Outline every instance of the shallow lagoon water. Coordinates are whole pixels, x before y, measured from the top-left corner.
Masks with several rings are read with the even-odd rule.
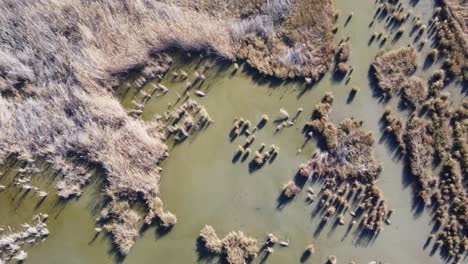
[[[351,36],[352,51],[349,63],[354,69],[351,80],[345,85],[345,80],[339,81],[329,72],[315,85],[307,88],[302,81],[285,82],[260,76],[245,66],[232,75],[233,68],[220,60],[207,73],[207,79],[200,88],[208,95],[203,98],[191,97],[204,105],[215,123],[179,144],[169,143],[170,157],[162,163],[161,195],[166,207],[177,215],[178,223],[168,234],[161,234],[153,227],[143,231],[129,255],[123,259],[117,258],[109,240],[103,235],[94,235],[94,220],[102,200],[99,172],[81,198],[66,203],[59,201],[53,193],[54,183],[50,170],[44,171],[42,177],[35,177],[35,184],[52,193],[41,204],[32,193],[18,193],[12,187],[0,193],[0,225],[18,227],[18,223],[29,222],[32,214],[42,212],[50,214],[49,227],[51,235],[44,243],[28,250],[31,263],[133,263],[218,263],[218,258],[210,259],[200,255],[197,250],[197,235],[206,223],[212,225],[221,237],[233,230],[241,230],[262,242],[268,232],[291,242],[289,248],[275,248],[275,252],[267,259],[266,263],[298,263],[306,246],[313,242],[316,253],[305,261],[309,263],[324,263],[329,254],[338,256],[339,263],[381,261],[385,263],[441,263],[439,256],[430,257],[431,246],[422,249],[431,230],[429,213],[414,206],[411,184],[403,175],[403,162],[397,158],[386,141],[381,141],[382,131],[379,121],[387,104],[397,108],[397,99],[384,104],[375,97],[368,76],[369,66],[379,48],[378,42],[369,45],[368,40],[374,31],[384,31],[385,21],[377,21],[369,28],[375,9],[374,2],[366,0],[337,0],[337,6],[341,11],[335,42],[344,37]],[[316,202],[311,205],[305,204],[305,192],[300,193],[293,201],[278,209],[278,199],[282,185],[294,177],[300,164],[310,158],[315,150],[315,141],[306,142],[301,132],[313,109],[327,91],[331,91],[336,97],[331,118],[336,123],[349,116],[364,121],[364,127],[372,131],[376,140],[375,151],[377,160],[385,165],[378,181],[390,208],[396,209],[391,222],[374,241],[356,241],[355,227],[346,235],[347,225],[334,228],[329,223],[320,233],[317,229],[320,217],[312,217]],[[270,122],[256,133],[256,138],[251,147],[253,152],[264,142],[268,148],[272,143],[280,147],[280,153],[274,161],[253,172],[249,170],[248,162],[253,158],[253,154],[244,162],[232,160],[238,145],[244,143],[245,137],[240,137],[230,143],[229,134],[235,117],[242,117],[256,124],[264,113],[270,115]],[[169,93],[161,97],[153,97],[146,106],[142,118],[148,120],[172,107],[177,99],[176,91],[182,94],[185,84],[172,79],[170,74],[161,82],[169,88]],[[189,59],[183,54],[177,57],[173,70],[185,69],[192,78],[194,69],[207,63],[212,64],[215,60],[194,55]],[[280,115],[278,110],[284,107],[292,116],[300,106],[304,109],[295,126],[276,132],[272,120]],[[432,13],[432,1],[420,0],[413,11],[427,21]],[[414,40],[406,32],[401,39],[392,44],[391,28],[386,30],[391,37],[384,47],[393,48],[404,46]],[[131,100],[143,97],[130,88],[122,92],[122,105],[132,108]],[[18,164],[5,165],[5,174],[0,180],[2,184],[9,183]],[[416,76],[428,77],[436,67],[418,69]],[[361,89],[352,102],[348,101],[349,92],[354,85]],[[352,10],[355,14],[347,26],[343,26],[347,16]],[[421,65],[428,48],[429,42],[420,54]],[[253,263],[262,262],[261,255]],[[346,214],[346,224],[352,217]],[[453,87],[449,87],[450,91],[458,91]]]

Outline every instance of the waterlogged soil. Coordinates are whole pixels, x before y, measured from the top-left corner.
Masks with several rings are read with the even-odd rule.
[[[101,174],[96,172],[90,185],[79,199],[66,202],[60,201],[54,193],[55,183],[54,175],[46,164],[38,164],[43,170],[33,178],[33,185],[49,191],[49,196],[42,201],[31,192],[20,192],[11,185],[19,164],[11,160],[4,165],[0,183],[9,187],[0,194],[0,226],[18,228],[21,223],[30,222],[33,214],[48,213],[51,234],[45,242],[28,250],[30,263],[113,263],[118,262],[128,263],[217,263],[219,259],[200,254],[197,239],[200,230],[207,224],[212,225],[221,236],[232,230],[241,230],[263,242],[267,233],[274,233],[278,238],[290,241],[290,248],[278,248],[265,260],[261,254],[254,262],[281,263],[324,263],[330,254],[336,255],[340,263],[382,261],[386,263],[441,263],[438,253],[432,256],[431,247],[423,247],[431,230],[431,220],[428,212],[413,201],[411,178],[404,173],[403,163],[392,150],[392,144],[382,140],[382,128],[379,122],[386,106],[398,107],[397,99],[384,104],[375,97],[376,91],[369,79],[369,67],[380,47],[378,42],[368,43],[373,32],[384,32],[391,36],[383,48],[398,48],[414,42],[414,36],[409,36],[409,30],[397,41],[393,41],[393,29],[385,27],[385,21],[376,20],[371,27],[376,4],[367,0],[339,0],[336,7],[341,10],[335,42],[350,35],[352,50],[349,63],[354,69],[349,82],[341,80],[329,72],[314,86],[306,86],[302,80],[286,82],[257,75],[254,71],[243,66],[234,74],[232,66],[223,60],[196,55],[176,54],[173,69],[161,82],[170,89],[167,94],[159,97],[153,96],[145,106],[142,119],[149,120],[183,103],[183,98],[177,103],[178,93],[183,94],[185,82],[172,78],[172,71],[185,70],[193,81],[195,69],[208,64],[213,65],[208,71],[203,85],[194,87],[207,94],[201,99],[192,93],[192,98],[206,107],[214,123],[178,144],[169,139],[170,156],[162,164],[161,196],[167,209],[177,214],[178,224],[168,233],[160,233],[153,227],[142,231],[140,237],[127,257],[118,258],[109,239],[102,234],[97,235],[94,230],[96,217],[103,202]],[[345,215],[346,226],[327,225],[322,229],[318,229],[320,217],[314,217],[316,202],[311,205],[305,204],[306,192],[302,192],[290,203],[280,204],[278,199],[282,185],[294,177],[300,164],[312,156],[316,149],[315,141],[306,142],[302,130],[314,107],[329,90],[336,98],[330,118],[336,123],[349,116],[364,121],[363,126],[374,134],[376,159],[385,165],[378,182],[390,207],[395,210],[390,223],[374,240],[358,239],[355,226],[347,232],[351,216]],[[270,119],[266,126],[255,133],[256,138],[251,147],[252,153],[247,160],[232,161],[238,145],[244,145],[245,137],[230,140],[229,136],[235,117],[243,117],[255,125],[263,114],[269,115]],[[277,158],[255,171],[248,166],[262,142],[268,148],[273,143],[281,149]],[[283,108],[293,115],[300,106],[304,110],[294,126],[277,131],[273,120],[280,116],[279,108]],[[132,100],[138,101],[143,97],[128,82],[118,92],[124,107],[133,108]],[[425,21],[431,17],[433,1],[418,1],[413,11]],[[435,70],[436,66],[418,67],[416,75],[425,78]],[[315,244],[315,254],[306,259],[301,257],[306,246],[311,243]],[[429,43],[418,53],[421,66],[430,47]],[[352,101],[348,95],[352,87],[358,87],[359,91]],[[447,89],[457,95],[460,89],[453,84]],[[354,16],[345,27],[346,16],[352,12]]]

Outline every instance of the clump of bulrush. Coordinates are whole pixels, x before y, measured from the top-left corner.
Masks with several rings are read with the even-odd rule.
[[[344,219],[344,215],[342,214],[341,213],[338,217],[338,222],[340,225],[344,225],[345,223]]]
[[[262,114],[260,121],[258,125],[259,128],[262,128],[269,120],[269,116],[265,114],[263,116]]]
[[[245,144],[245,146],[248,146],[252,144],[255,139],[255,135],[251,135],[247,137]]]
[[[404,132],[403,122],[399,117],[395,115],[390,107],[387,107],[384,113],[383,118],[386,124],[385,132],[390,134],[393,135],[401,150],[403,154],[406,153],[406,148],[405,143],[403,138]]]
[[[346,41],[342,40],[339,45],[338,48],[338,62],[346,62],[349,58],[351,51],[351,46],[349,42],[350,41]]]
[[[188,76],[187,72],[186,72],[183,70],[181,70],[181,79],[184,80],[188,78]]]
[[[267,239],[265,243],[266,246],[272,246],[278,242],[279,240],[274,234],[270,233],[267,235]]]
[[[250,148],[246,148],[244,153],[244,157],[248,157],[250,155],[251,151],[251,149]]]
[[[402,91],[402,95],[404,99],[408,102],[414,107],[415,107],[423,103],[427,98],[429,94],[427,83],[426,81],[418,77],[411,77],[403,86]]]
[[[312,115],[312,119],[306,123],[304,130],[308,133],[313,132],[323,135],[325,138],[327,148],[334,148],[337,144],[336,131],[336,127],[328,121],[328,115],[332,108],[332,105],[334,100],[334,96],[330,93],[326,93],[322,100],[320,104],[316,105]]]
[[[172,227],[177,223],[177,219],[175,215],[173,213],[169,212],[163,212],[158,216],[162,227],[168,229]]]
[[[337,67],[337,71],[341,73],[342,74],[344,74],[348,72],[350,68],[346,63],[339,62],[341,63],[338,63]]]
[[[264,164],[264,159],[262,155],[259,151],[255,151],[255,156],[253,162],[258,166],[260,166]]]
[[[436,49],[434,48],[428,53],[428,57],[433,60],[437,60],[439,53],[440,52]]]
[[[331,264],[336,264],[337,262],[337,257],[333,255],[330,255],[328,258],[328,263]]]
[[[221,239],[219,239],[213,227],[208,225],[206,225],[200,232],[200,238],[203,242],[205,247],[210,253],[215,254],[221,254],[223,248],[223,244]]]
[[[273,155],[278,155],[279,153],[279,147],[274,144],[272,144],[270,148],[270,153]]]
[[[391,96],[395,92],[399,91],[403,84],[413,73],[416,69],[417,65],[417,53],[414,47],[406,47],[386,52],[379,52],[372,66],[375,71],[375,76],[378,82],[378,85],[381,90]]]
[[[396,35],[401,35],[405,32],[405,28],[404,27],[400,27],[397,31]]]
[[[289,118],[289,114],[285,109],[281,108],[280,109],[280,114],[281,114],[283,119],[287,119]]]
[[[327,137],[332,136],[335,143],[329,146],[326,151],[314,154],[313,158],[301,166],[299,172],[301,176],[308,177],[312,176],[324,179],[323,184],[320,201],[320,206],[324,207],[326,212],[321,222],[325,223],[328,222],[331,216],[339,210],[350,208],[346,198],[354,193],[360,202],[358,208],[359,212],[365,211],[368,216],[363,222],[363,227],[367,230],[373,232],[378,232],[382,228],[387,210],[383,200],[382,192],[376,187],[376,180],[382,169],[382,165],[378,164],[375,159],[372,146],[374,142],[371,132],[362,129],[362,123],[351,119],[346,119],[340,123],[338,128],[329,122],[327,117],[331,104],[324,113],[323,111],[314,112],[313,118],[321,118],[323,127],[334,127],[334,134],[323,134],[327,143]],[[340,215],[338,219],[339,224],[344,223],[344,216]],[[329,97],[323,102],[330,102]],[[346,158],[342,157],[346,154]]]
[[[245,150],[243,146],[239,145],[237,150],[236,153],[237,154],[242,155],[243,154]]]
[[[309,244],[305,249],[305,253],[306,252],[309,254],[314,254],[315,252],[315,247],[313,243]]]
[[[207,225],[201,230],[200,234],[200,238],[208,252],[216,255],[220,255],[226,259],[227,263],[232,264],[244,264],[255,257],[258,251],[257,241],[253,238],[245,236],[242,231],[235,232],[231,232],[222,239],[218,237],[215,231],[211,226]]]
[[[288,198],[292,198],[300,192],[300,190],[299,186],[297,186],[295,182],[291,181],[290,181],[284,185],[283,186],[283,195]]]

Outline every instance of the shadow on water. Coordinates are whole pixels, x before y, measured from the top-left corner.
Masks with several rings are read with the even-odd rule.
[[[381,103],[385,104],[389,102],[391,98],[389,96],[385,96],[385,95],[378,85],[378,81],[376,77],[376,72],[375,68],[371,65],[369,68],[368,73],[368,82],[369,86],[371,89],[373,97],[378,98],[379,103]]]
[[[199,236],[196,241],[196,249],[198,256],[198,261],[213,262],[213,260],[218,259],[218,263],[222,263],[216,255],[207,250],[205,246],[205,243]]]

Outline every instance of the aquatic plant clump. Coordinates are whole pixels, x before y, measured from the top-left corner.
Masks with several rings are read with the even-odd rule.
[[[432,22],[435,31],[436,41],[439,50],[443,55],[444,59],[443,67],[448,73],[451,78],[453,78],[468,81],[468,29],[466,10],[466,3],[464,3],[460,0],[449,0],[440,2],[438,7],[435,10],[434,18]]]
[[[378,164],[374,156],[372,147],[374,142],[371,132],[365,130],[361,127],[361,123],[352,119],[346,119],[341,122],[337,128],[337,143],[336,147],[327,149],[326,151],[316,153],[312,159],[301,167],[300,173],[309,177],[313,175],[320,177],[337,177],[341,180],[352,180],[356,179],[363,183],[370,183],[376,180],[382,169],[382,165]]]
[[[381,52],[376,56],[375,61],[372,66],[375,71],[375,76],[378,82],[379,88],[384,92],[390,95],[400,90],[402,86],[415,70],[417,66],[417,53],[415,47],[406,47],[386,52]]]
[[[298,187],[295,183],[296,182],[290,181],[288,183],[283,186],[283,195],[288,198],[292,198],[297,195],[300,191],[299,185]]]
[[[327,143],[327,137],[333,137],[336,144],[328,145],[325,150],[316,152],[310,160],[300,166],[299,175],[308,178],[323,179],[323,184],[319,206],[323,207],[326,212],[321,222],[326,223],[330,217],[347,209],[353,204],[347,200],[354,195],[358,201],[356,209],[352,212],[352,216],[362,215],[362,228],[376,234],[380,231],[386,219],[388,210],[386,206],[381,192],[376,185],[376,181],[383,168],[375,159],[373,148],[374,141],[372,133],[362,128],[362,123],[349,118],[342,121],[336,128],[336,133],[331,134],[321,133]],[[327,95],[318,109],[327,108],[325,112],[316,109],[313,114],[312,119],[318,117],[322,118],[323,126],[335,126],[326,118],[331,106],[324,103],[331,103],[330,95]],[[340,214],[339,223],[344,225],[344,218]],[[308,199],[313,201],[313,193],[312,198]]]
[[[428,90],[427,83],[426,81],[418,77],[412,77],[403,85],[402,90],[402,95],[404,99],[408,102],[414,107],[415,107],[425,102],[429,94]]]
[[[322,136],[326,142],[326,146],[328,149],[332,149],[336,147],[338,143],[337,140],[337,129],[335,125],[329,121],[328,113],[331,112],[334,99],[334,95],[330,93],[326,93],[321,102],[315,108],[312,114],[312,119],[305,124],[304,130],[310,137],[309,133],[313,132],[318,134]]]
[[[242,231],[235,232],[231,232],[224,237],[223,239],[219,239],[213,227],[207,225],[200,231],[200,238],[203,242],[204,246],[210,253],[218,255],[222,255],[226,259],[227,263],[234,264],[244,264],[246,263],[255,257],[258,251],[257,240],[253,238],[245,236]]]
[[[105,231],[110,233],[113,239],[113,241],[117,247],[121,255],[127,255],[135,242],[139,235],[138,230],[138,224],[140,217],[137,212],[131,209],[129,203],[124,201],[119,202],[114,202],[109,208],[102,220],[107,223],[102,227]]]
[[[8,263],[13,260],[20,262],[24,261],[28,255],[25,251],[26,247],[33,246],[41,242],[46,239],[49,234],[49,229],[48,231],[47,224],[43,221],[47,218],[40,214],[34,217],[38,221],[37,225],[23,224],[23,231],[14,232],[10,229],[8,234],[4,233],[5,234],[0,235],[0,263]]]
[[[211,253],[214,254],[219,254],[222,252],[223,246],[222,240],[218,238],[217,234],[212,226],[206,225],[200,232],[200,237],[202,240],[206,249]]]
[[[283,78],[302,76],[307,76],[316,80],[328,70],[333,54],[333,36],[332,32],[334,20],[334,3],[330,0],[300,0],[298,1],[270,1],[268,6],[281,5],[281,15],[277,12],[272,13],[270,8],[265,8],[253,18],[247,19],[249,31],[238,29],[247,27],[246,20],[233,24],[234,32],[242,31],[241,38],[242,43],[239,50],[240,57],[246,59],[248,64],[256,68],[262,73]]]

